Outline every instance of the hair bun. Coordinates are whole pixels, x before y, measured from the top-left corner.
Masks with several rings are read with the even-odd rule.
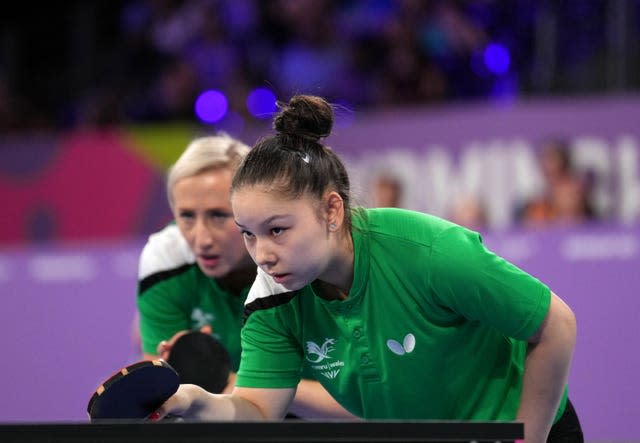
[[[333,109],[331,105],[321,97],[306,95],[296,95],[286,104],[279,103],[280,110],[274,120],[274,128],[278,133],[290,136],[296,136],[312,140],[316,142],[325,137],[330,136],[334,118]]]

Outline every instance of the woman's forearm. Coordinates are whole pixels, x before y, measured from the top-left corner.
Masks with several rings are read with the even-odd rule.
[[[530,343],[525,365],[520,407],[516,418],[525,423],[525,439],[526,443],[545,442],[555,416],[567,382],[570,365],[576,338],[576,324],[575,317],[569,307],[553,293],[548,315],[535,338]]]
[[[192,420],[217,421],[225,421],[244,420],[253,421],[282,419],[294,395],[294,389],[265,389],[235,388],[231,394],[213,394],[196,385],[180,385],[178,391],[161,406],[151,419],[156,420],[170,414]]]
[[[320,383],[314,380],[302,379],[298,385],[293,402],[289,410],[293,413],[303,418],[330,419],[356,419],[356,417],[341,406],[324,388]]]

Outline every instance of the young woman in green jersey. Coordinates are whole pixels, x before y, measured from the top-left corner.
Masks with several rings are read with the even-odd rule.
[[[333,121],[332,107],[320,97],[296,96],[275,116],[276,135],[260,140],[243,162],[233,178],[231,201],[235,220],[243,234],[249,254],[258,265],[258,274],[245,304],[247,320],[242,330],[242,356],[234,392],[225,396],[209,394],[186,384],[161,407],[154,419],[169,413],[210,420],[282,418],[295,393],[301,367],[308,367],[337,401],[356,416],[373,419],[515,420],[524,421],[526,442],[581,441],[580,424],[567,398],[567,380],[576,334],[575,317],[567,305],[541,282],[486,249],[477,233],[436,217],[403,209],[350,209],[349,180],[345,167],[332,150],[318,141],[330,134]]]
[[[232,374],[229,385],[232,389],[240,357],[240,329],[243,323],[243,306],[250,287],[256,276],[256,266],[246,251],[241,234],[234,223],[230,201],[231,178],[250,148],[227,135],[218,135],[194,139],[169,171],[167,179],[167,195],[175,221],[160,231],[151,235],[141,254],[137,303],[142,346],[145,357],[151,359],[161,357],[168,360],[174,341],[189,330],[200,329],[213,334],[230,353]],[[303,416],[316,417],[351,416],[334,402],[318,382],[303,379],[293,411]],[[324,411],[309,400],[316,396],[327,399]]]

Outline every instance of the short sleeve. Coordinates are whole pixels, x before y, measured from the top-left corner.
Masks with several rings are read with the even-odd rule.
[[[544,320],[550,305],[550,291],[548,287],[531,275],[487,249],[484,245],[479,234],[461,227],[455,226],[441,232],[434,242],[430,259],[430,284],[439,303],[470,320],[489,324],[507,335],[517,339],[526,340],[536,332]]]
[[[158,342],[171,338],[176,332],[190,328],[190,312],[185,309],[184,294],[193,293],[192,288],[183,287],[186,280],[181,277],[190,271],[194,262],[189,255],[188,246],[180,234],[178,228],[174,225],[169,225],[161,231],[152,235],[142,251],[139,259],[137,293],[136,303],[139,316],[142,351],[147,354],[156,354]]]
[[[278,308],[271,308],[253,312],[248,318],[241,332],[242,352],[240,366],[235,385],[243,387],[270,388],[289,388],[297,386],[301,378],[302,358],[300,347],[293,336],[287,330],[280,318],[282,314]]]

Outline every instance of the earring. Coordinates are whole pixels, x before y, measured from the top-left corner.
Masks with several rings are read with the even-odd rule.
[[[335,223],[330,223],[329,227],[331,231],[332,231],[336,230],[337,226]]]

